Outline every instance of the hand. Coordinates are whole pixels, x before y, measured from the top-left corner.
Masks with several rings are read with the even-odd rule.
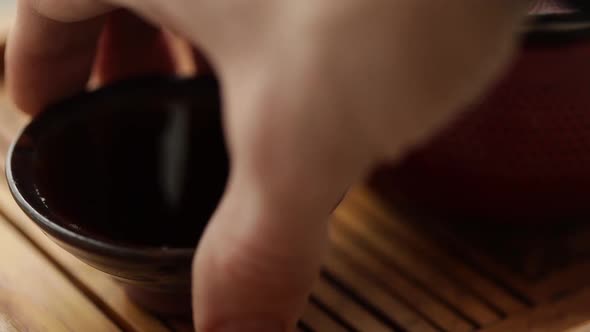
[[[130,74],[142,70],[167,70],[166,54],[159,51],[164,43],[157,31],[121,21],[118,30],[111,26],[108,39],[103,37],[98,51],[96,46],[108,14],[121,6],[181,35],[206,54],[222,82],[226,134],[232,159],[232,169],[227,191],[202,240],[194,264],[194,317],[198,331],[286,331],[295,324],[318,272],[327,240],[327,219],[334,205],[350,186],[361,179],[378,162],[398,159],[406,150],[425,139],[486,90],[506,65],[517,41],[517,32],[527,5],[525,1],[458,0],[439,2],[420,0],[341,0],[337,1],[137,0],[20,0],[18,17],[9,40],[7,60],[8,88],[19,108],[34,114],[47,103],[85,88],[95,55],[99,51],[102,77],[116,76],[122,67]],[[150,46],[161,67],[129,61],[123,66],[113,66],[108,62],[110,52],[143,53]]]

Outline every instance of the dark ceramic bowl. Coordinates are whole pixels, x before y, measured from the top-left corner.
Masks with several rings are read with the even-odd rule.
[[[7,159],[6,172],[11,192],[21,208],[45,233],[62,247],[90,265],[111,275],[124,284],[131,298],[148,309],[163,314],[190,314],[191,264],[195,248],[203,231],[223,192],[228,172],[228,163],[222,132],[218,86],[213,78],[180,79],[161,77],[153,77],[119,83],[91,92],[86,92],[47,108],[25,128],[12,146]]]
[[[387,166],[380,170],[373,180],[373,186],[396,205],[438,218],[535,223],[544,222],[558,222],[572,218],[587,219],[590,213],[590,97],[590,15],[579,12],[532,16],[522,45],[511,67],[487,97],[474,105],[449,127],[424,145],[412,151],[401,164]]]

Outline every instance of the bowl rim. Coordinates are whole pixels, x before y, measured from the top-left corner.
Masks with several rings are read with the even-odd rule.
[[[529,14],[526,20],[523,28],[525,33],[541,33],[545,32],[560,33],[565,33],[575,31],[586,30],[590,28],[590,13],[576,11],[572,11],[574,12],[560,13]]]
[[[139,259],[175,258],[182,259],[194,255],[197,244],[193,247],[169,247],[161,246],[123,245],[95,238],[78,233],[50,220],[59,217],[54,214],[49,217],[36,209],[21,191],[21,186],[15,180],[15,171],[12,166],[15,154],[24,154],[25,151],[20,151],[18,145],[26,134],[31,135],[30,128],[47,118],[47,112],[43,112],[42,116],[38,116],[21,129],[11,144],[6,156],[5,167],[5,174],[10,192],[21,209],[45,232],[61,241],[75,248],[87,250],[94,254],[116,257],[125,257]],[[186,78],[164,75],[154,75],[117,82],[96,90],[82,92],[50,106],[47,109],[60,115],[57,119],[62,118],[64,114],[68,114],[80,104],[101,96],[124,93],[130,89],[139,90],[161,85],[171,86],[217,84],[215,78],[204,76]],[[30,184],[34,183],[31,176],[26,175],[21,177]]]

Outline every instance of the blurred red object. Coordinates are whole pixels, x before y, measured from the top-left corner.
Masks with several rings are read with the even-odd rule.
[[[427,144],[413,151],[398,166],[384,167],[375,174],[372,183],[379,192],[393,198],[394,204],[410,206],[437,216],[472,217],[480,219],[534,221],[590,216],[590,22],[578,14],[565,15],[550,15],[537,18],[509,72],[494,89],[491,94]]]

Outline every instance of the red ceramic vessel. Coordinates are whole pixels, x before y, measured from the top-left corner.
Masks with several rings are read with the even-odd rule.
[[[395,204],[419,209],[421,213],[447,217],[473,217],[479,220],[516,220],[528,222],[559,220],[590,215],[590,19],[581,13],[563,13],[533,16],[519,52],[508,72],[488,96],[463,114],[459,119],[425,145],[411,152],[399,165],[380,168],[372,182],[375,188],[390,197]]]

